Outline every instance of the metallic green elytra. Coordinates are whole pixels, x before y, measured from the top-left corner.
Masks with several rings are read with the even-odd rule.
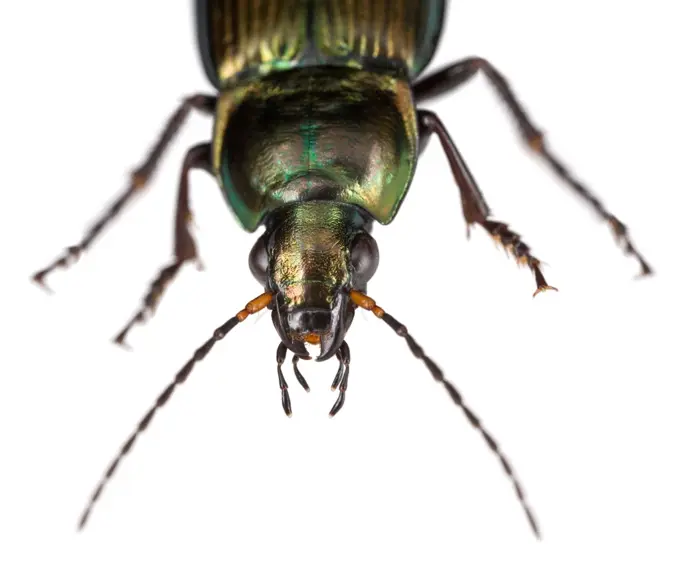
[[[436,49],[444,22],[445,0],[196,0],[197,35],[205,72],[216,89],[220,90],[246,77],[259,77],[270,72],[305,67],[336,66],[388,71],[402,70],[411,80],[417,77],[429,63]]]

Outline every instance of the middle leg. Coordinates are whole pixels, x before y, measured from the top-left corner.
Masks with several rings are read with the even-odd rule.
[[[191,222],[191,213],[189,205],[189,174],[192,169],[199,169],[210,172],[210,143],[204,143],[192,147],[186,154],[181,171],[175,220],[174,243],[174,260],[169,264],[163,267],[151,284],[147,293],[143,299],[141,307],[114,339],[115,344],[125,345],[126,336],[135,325],[144,321],[153,314],[163,294],[169,285],[173,281],[183,264],[190,261],[199,261],[195,242],[189,230],[189,226]]]

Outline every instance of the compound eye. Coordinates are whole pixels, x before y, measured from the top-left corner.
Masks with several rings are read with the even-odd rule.
[[[351,251],[351,264],[353,271],[353,286],[359,289],[364,288],[368,282],[376,272],[379,262],[379,253],[377,245],[374,239],[367,232],[361,232],[353,240]]]
[[[267,285],[267,272],[269,260],[266,244],[266,235],[262,235],[257,241],[251,250],[249,257],[249,267],[256,280],[266,287]]]

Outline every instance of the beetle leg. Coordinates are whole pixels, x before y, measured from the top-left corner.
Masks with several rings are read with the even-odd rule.
[[[337,355],[340,362],[340,369],[339,369],[333,384],[333,390],[337,384],[338,386],[338,397],[329,414],[330,417],[334,417],[343,406],[345,399],[345,393],[347,389],[350,363],[350,351],[347,343],[343,341]],[[338,376],[341,370],[343,371],[342,376],[338,384]]]
[[[34,281],[42,286],[46,286],[44,280],[47,275],[57,268],[67,268],[87,250],[104,229],[144,187],[153,176],[160,160],[169,145],[185,121],[190,111],[194,109],[210,114],[214,113],[216,102],[215,97],[204,95],[195,95],[185,99],[168,121],[160,137],[141,166],[132,172],[130,183],[124,192],[111,204],[97,221],[92,225],[78,244],[69,247],[55,260],[45,268],[35,273],[32,277]]]
[[[469,229],[470,225],[476,223],[482,226],[491,236],[495,240],[514,256],[518,263],[528,266],[533,272],[537,288],[534,295],[546,290],[558,290],[548,285],[540,268],[540,261],[531,254],[530,247],[521,241],[520,236],[511,230],[506,224],[489,219],[491,211],[473,177],[451,137],[441,121],[436,114],[425,110],[418,110],[419,133],[428,140],[434,132],[441,142],[447,157],[456,182],[460,191],[463,213]]]
[[[188,261],[199,260],[194,239],[189,230],[189,224],[191,220],[191,214],[189,206],[189,172],[193,169],[200,169],[210,172],[210,144],[204,143],[192,147],[186,154],[181,172],[175,220],[175,236],[174,261],[162,268],[151,284],[147,293],[143,299],[141,307],[114,339],[117,344],[124,345],[126,336],[133,326],[146,320],[155,310],[165,290],[175,277],[183,264]]]
[[[635,247],[628,233],[627,227],[613,214],[608,211],[597,197],[579,180],[570,172],[561,160],[556,157],[546,145],[543,134],[532,121],[514,93],[506,79],[487,60],[477,57],[473,57],[455,63],[420,80],[413,87],[414,96],[417,103],[436,97],[454,90],[474,76],[478,71],[482,72],[507,106],[518,125],[523,139],[535,153],[545,160],[553,171],[557,175],[603,219],[609,224],[613,231],[616,241],[622,245],[625,253],[634,257],[640,265],[642,276],[652,274],[652,269]]]

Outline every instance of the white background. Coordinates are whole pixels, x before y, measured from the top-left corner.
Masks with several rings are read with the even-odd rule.
[[[190,145],[210,137],[210,121],[193,116],[148,191],[77,266],[48,280],[56,294],[49,296],[28,282],[29,275],[77,238],[128,178],[182,95],[211,90],[199,67],[188,1],[4,2],[0,11],[0,57],[2,61],[2,353],[0,398],[0,579],[516,579],[679,578],[680,512],[678,462],[678,135],[680,131],[677,22],[673,3],[662,0],[616,3],[606,1],[458,0],[452,4],[436,66],[473,54],[484,55],[506,74],[554,148],[630,227],[634,238],[659,274],[646,281],[633,281],[637,266],[614,246],[608,229],[520,145],[510,118],[483,79],[430,106],[445,120],[499,219],[508,221],[549,265],[545,276],[561,291],[532,299],[533,276],[517,267],[479,230],[467,242],[457,192],[443,153],[433,139],[395,224],[375,229],[383,260],[369,292],[410,330],[455,383],[503,446],[520,475],[545,534],[542,543],[534,542],[507,480],[483,441],[398,337],[370,316],[358,316],[348,338],[353,357],[347,404],[332,422],[326,415],[336,397],[328,389],[336,364],[303,365],[313,392],[305,395],[286,366],[295,414],[290,420],[281,411],[274,356],[278,340],[267,315],[242,325],[210,354],[154,422],[107,489],[85,534],[75,534],[76,517],[110,457],[189,354],[221,323],[261,291],[248,272],[247,254],[256,237],[241,232],[208,175],[191,179],[203,273],[187,267],[163,301],[153,322],[131,333],[132,354],[108,342],[137,306],[148,282],[170,256],[173,208],[181,155]]]

